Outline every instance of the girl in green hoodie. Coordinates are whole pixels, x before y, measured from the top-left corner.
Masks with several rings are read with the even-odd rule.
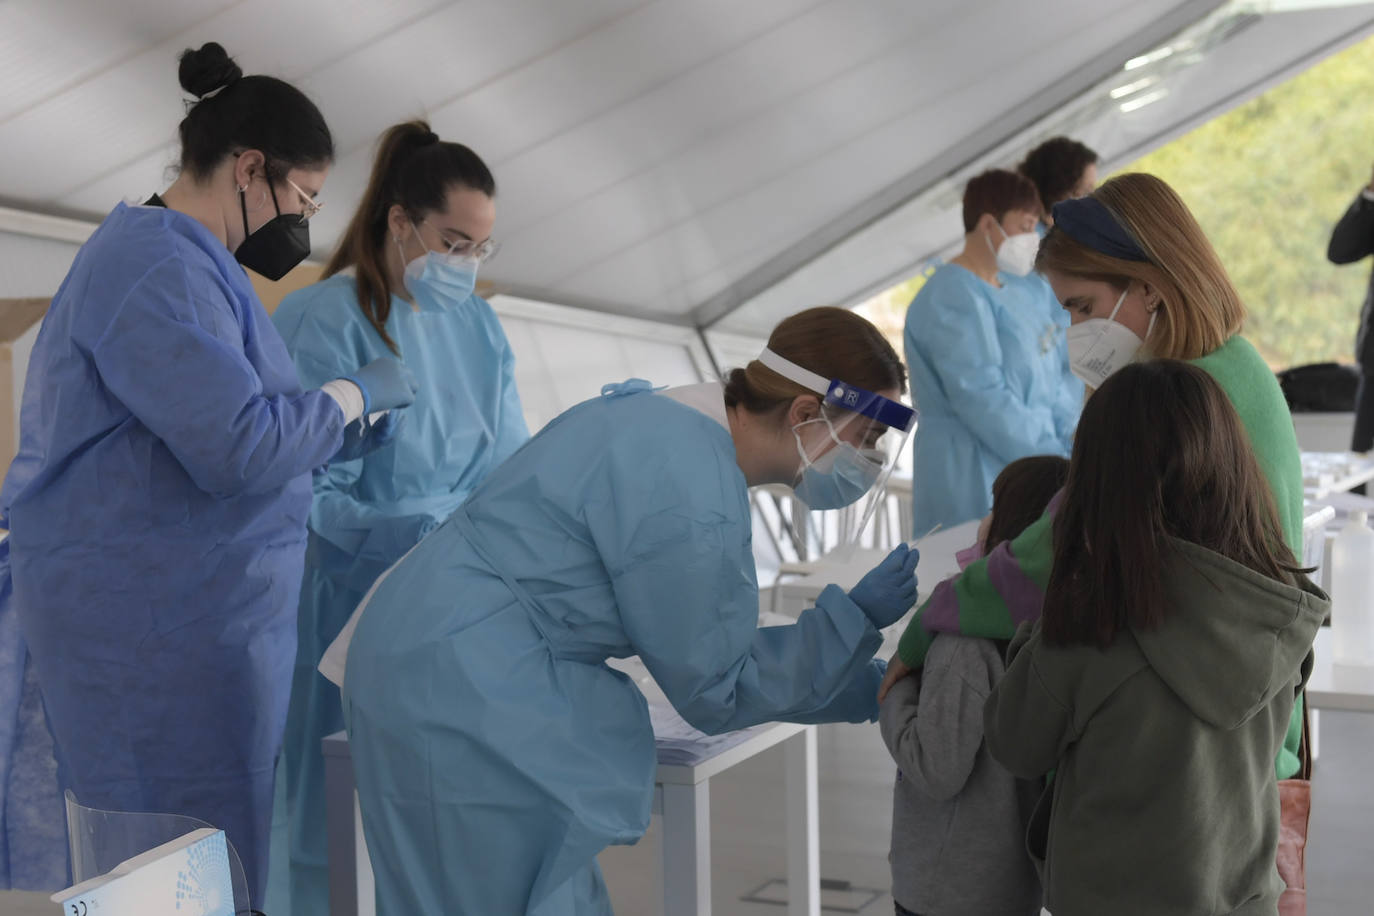
[[[1031,819],[1027,844],[1042,873],[1046,906],[1057,916],[1274,915],[1284,886],[1275,866],[1280,814],[1273,762],[1311,663],[1311,645],[1330,603],[1296,568],[1272,494],[1241,421],[1222,388],[1206,371],[1171,359],[1129,365],[1112,374],[1089,400],[1081,419],[1068,481],[1053,522],[1054,557],[1039,622],[1022,626],[1009,652],[1009,669],[985,705],[985,740],[993,758],[1022,779],[1055,772]]]

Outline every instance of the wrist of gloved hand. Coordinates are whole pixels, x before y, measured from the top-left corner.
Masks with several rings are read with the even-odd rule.
[[[342,462],[358,460],[387,445],[395,440],[404,424],[405,416],[401,411],[391,410],[375,423],[370,423],[366,416],[345,426],[343,443],[331,461]]]

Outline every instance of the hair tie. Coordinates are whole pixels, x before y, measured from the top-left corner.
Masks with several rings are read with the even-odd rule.
[[[243,78],[242,74],[229,79],[221,85],[197,97],[197,101],[204,101],[213,98],[236,83]]]
[[[1054,227],[1061,230],[1075,241],[1102,254],[1119,259],[1138,262],[1150,262],[1151,260],[1105,205],[1094,196],[1060,201],[1052,207]]]

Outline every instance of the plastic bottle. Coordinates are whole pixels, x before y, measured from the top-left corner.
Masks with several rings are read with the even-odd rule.
[[[1374,531],[1367,526],[1367,513],[1361,509],[1351,512],[1348,522],[1332,543],[1331,597],[1332,637],[1335,662],[1339,664],[1374,666]]]

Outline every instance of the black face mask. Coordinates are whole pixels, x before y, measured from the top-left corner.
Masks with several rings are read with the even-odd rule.
[[[311,250],[308,223],[300,214],[282,214],[269,178],[269,188],[277,215],[254,232],[249,233],[246,205],[246,188],[239,191],[246,237],[233,253],[239,263],[272,281],[279,280],[308,256]]]

